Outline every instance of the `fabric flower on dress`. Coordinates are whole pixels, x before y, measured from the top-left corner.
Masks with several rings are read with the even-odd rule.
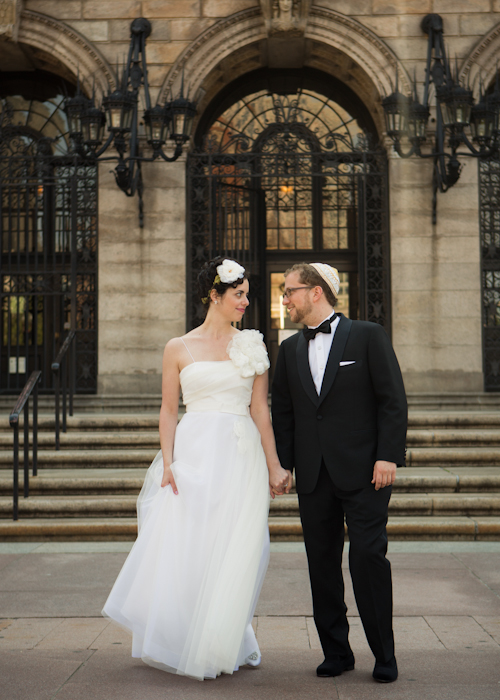
[[[270,366],[267,352],[263,340],[263,336],[258,330],[243,330],[235,335],[230,342],[227,350],[229,357],[238,370],[241,376],[245,378],[263,374]]]
[[[245,272],[245,268],[240,265],[236,262],[229,259],[225,259],[221,265],[217,266],[217,272],[221,282],[226,284],[230,284],[243,277]]]

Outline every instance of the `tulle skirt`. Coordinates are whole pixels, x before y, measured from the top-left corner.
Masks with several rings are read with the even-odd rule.
[[[211,412],[192,412],[185,415],[177,427],[172,468],[179,495],[174,495],[170,485],[162,489],[163,460],[160,451],[148,470],[138,501],[138,537],[119,575],[103,609],[103,614],[133,632],[132,655],[157,668],[199,679],[213,678],[222,673],[232,673],[252,652],[260,653],[251,622],[269,559],[269,537],[267,520],[269,504],[267,467],[258,431],[250,416]]]

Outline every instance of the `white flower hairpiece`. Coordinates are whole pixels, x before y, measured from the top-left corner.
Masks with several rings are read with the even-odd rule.
[[[227,284],[233,283],[239,279],[244,277],[245,268],[240,265],[236,262],[229,259],[225,259],[221,265],[217,266],[217,272],[221,282]]]
[[[203,304],[208,304],[210,297],[210,291],[215,288],[217,284],[223,283],[227,284],[231,284],[244,277],[245,268],[234,261],[226,258],[221,265],[217,266],[217,273],[207,296],[201,299]]]

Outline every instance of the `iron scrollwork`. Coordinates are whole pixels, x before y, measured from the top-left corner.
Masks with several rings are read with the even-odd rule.
[[[22,110],[21,98],[13,97],[2,101],[0,116],[0,190],[1,215],[0,308],[1,319],[0,334],[1,392],[17,391],[24,383],[26,373],[36,369],[43,369],[41,390],[52,391],[52,375],[50,365],[58,348],[58,344],[72,325],[76,331],[76,388],[78,392],[95,392],[97,388],[97,167],[81,163],[78,157],[66,153],[66,140],[62,113],[57,104],[49,105],[32,102],[27,112]],[[44,117],[46,128],[39,132],[29,124],[39,124]],[[52,122],[46,119],[46,112],[55,116]]]
[[[480,221],[481,254],[482,296],[483,361],[485,391],[500,391],[500,204],[500,161],[496,159],[479,160]]]

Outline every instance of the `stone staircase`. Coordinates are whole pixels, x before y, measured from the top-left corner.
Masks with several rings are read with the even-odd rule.
[[[7,422],[12,399],[0,398],[0,490],[0,541],[85,540],[133,540],[136,534],[135,502],[147,467],[159,448],[157,427],[159,398],[155,397],[121,397],[77,397],[74,417],[68,419],[68,432],[61,435],[61,451],[54,450],[53,416],[46,412],[52,401],[42,396],[39,426],[39,476],[30,479],[30,498],[19,500],[19,521],[12,521],[12,432]],[[390,505],[388,531],[392,539],[445,539],[500,540],[500,395],[426,396],[410,398],[410,426],[408,436],[408,467],[399,470]],[[272,540],[300,540],[302,536],[295,493],[271,501],[269,522]]]

